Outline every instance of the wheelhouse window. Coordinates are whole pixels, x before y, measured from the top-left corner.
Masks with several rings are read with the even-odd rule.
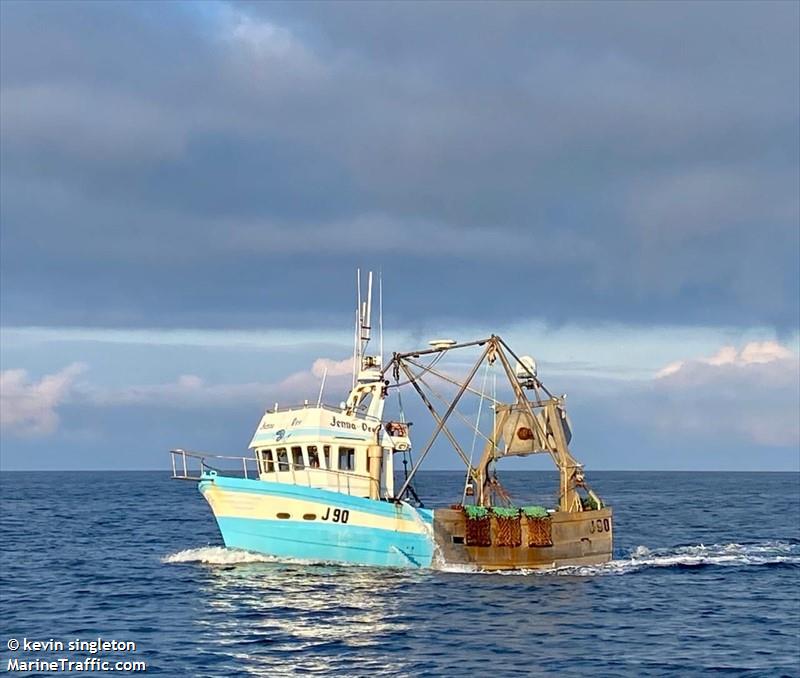
[[[338,458],[339,464],[338,466],[340,470],[351,471],[355,471],[355,449],[351,447],[339,447],[339,451]]]
[[[276,448],[278,468],[279,471],[289,471],[289,463],[288,456],[286,448]]]
[[[323,445],[323,452],[324,464],[326,469],[332,469],[331,461],[330,450],[330,445]]]
[[[310,445],[307,449],[308,455],[308,461],[309,467],[314,468],[320,468],[320,463],[318,451],[317,446]]]
[[[291,448],[292,454],[292,464],[295,469],[300,469],[304,468],[304,462],[302,448],[299,446],[294,446]]]
[[[270,473],[274,472],[274,467],[273,454],[271,449],[263,449],[261,452],[262,472],[266,473]]]

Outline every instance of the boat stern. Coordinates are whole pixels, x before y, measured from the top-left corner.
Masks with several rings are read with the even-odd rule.
[[[529,569],[548,569],[569,566],[596,565],[611,561],[613,548],[613,524],[611,507],[574,512],[544,511],[526,514],[525,510],[519,510],[516,515],[500,515],[490,512],[480,516],[470,516],[464,509],[435,509],[434,514],[434,531],[437,545],[446,563],[470,565],[486,570]]]

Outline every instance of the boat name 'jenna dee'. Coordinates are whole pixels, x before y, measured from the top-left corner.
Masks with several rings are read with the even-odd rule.
[[[390,361],[367,353],[371,331],[372,277],[369,273],[365,300],[361,297],[360,273],[352,390],[338,407],[322,404],[322,387],[317,404],[267,409],[249,443],[250,457],[230,457],[172,450],[173,477],[199,481],[198,488],[211,507],[226,546],[284,558],[381,566],[425,568],[453,564],[470,565],[483,569],[543,568],[600,563],[610,560],[613,542],[612,510],[588,487],[583,468],[570,453],[571,429],[566,413],[564,396],[554,396],[539,380],[534,359],[517,356],[498,335],[459,344],[452,340],[435,340],[428,349],[393,354]],[[550,455],[560,475],[554,506],[517,506],[500,481],[496,467],[506,457],[524,457],[537,454]],[[436,441],[445,437],[466,467],[462,495],[447,508],[424,509],[412,481]],[[434,430],[414,463],[409,428],[401,410],[399,419],[384,418],[384,406],[391,391],[414,390],[433,418]],[[454,431],[452,417],[469,420],[458,408],[468,397],[478,400],[470,450]],[[479,353],[466,376],[458,379],[438,364],[448,354],[467,351]],[[429,382],[439,379],[453,395],[447,400]],[[496,385],[497,373],[506,380],[505,399],[500,401]],[[396,488],[396,457],[403,458],[403,479]],[[239,464],[239,473],[224,472],[218,467]],[[490,371],[493,375],[491,392],[486,388]]]

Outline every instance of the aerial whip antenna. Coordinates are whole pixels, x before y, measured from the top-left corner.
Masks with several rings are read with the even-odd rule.
[[[357,270],[357,294],[356,315],[354,335],[353,360],[352,371],[352,388],[355,388],[357,370],[360,363],[360,327],[362,323],[361,298],[360,267]]]
[[[321,404],[328,370],[327,364],[324,369],[317,404],[317,408],[319,408]]]

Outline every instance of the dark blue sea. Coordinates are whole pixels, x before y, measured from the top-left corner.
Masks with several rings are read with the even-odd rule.
[[[210,510],[192,483],[170,480],[168,473],[148,472],[0,473],[2,546],[0,565],[0,670],[7,671],[9,660],[97,658],[146,661],[147,673],[175,676],[655,676],[733,675],[752,676],[800,676],[800,473],[591,473],[594,488],[615,508],[615,561],[603,566],[519,574],[387,570],[362,567],[275,562],[263,557],[224,550]],[[501,477],[517,503],[546,502],[555,483],[554,474],[509,472]],[[448,504],[460,497],[461,473],[420,472],[417,487],[428,506]],[[136,642],[136,651],[69,652],[68,641],[98,639]],[[66,650],[8,650],[9,639],[64,642]],[[12,675],[42,675],[42,671],[19,671]]]

